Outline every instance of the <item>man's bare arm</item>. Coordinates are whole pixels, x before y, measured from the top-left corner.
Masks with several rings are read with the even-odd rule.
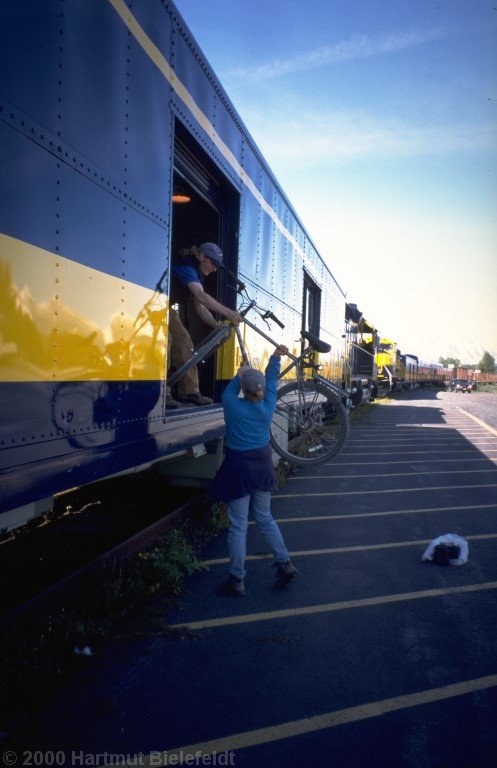
[[[218,324],[217,322],[207,307],[202,304],[202,303],[195,298],[193,299],[196,312],[200,319],[206,324],[212,328],[216,328]]]
[[[209,310],[219,313],[237,325],[239,324],[242,319],[238,312],[230,309],[223,305],[204,291],[203,286],[197,282],[190,282],[187,286],[193,296],[196,311],[204,322],[213,327],[217,324]]]

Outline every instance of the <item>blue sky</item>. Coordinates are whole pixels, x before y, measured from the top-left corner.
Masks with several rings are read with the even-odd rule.
[[[441,355],[455,355],[468,362],[478,362],[486,349],[497,359],[497,1],[474,0],[310,0],[177,0],[177,5],[294,208],[344,291],[383,335],[397,339],[401,349],[434,361]]]

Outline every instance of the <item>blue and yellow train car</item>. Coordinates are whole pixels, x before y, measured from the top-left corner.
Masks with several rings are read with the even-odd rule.
[[[320,359],[329,378],[342,382],[344,294],[321,258],[174,5],[156,0],[135,0],[130,8],[123,0],[3,0],[0,12],[0,150],[1,154],[0,259],[0,455],[1,513],[0,528],[5,530],[44,510],[53,494],[92,481],[151,464],[219,439],[225,430],[218,395],[238,363],[234,344],[201,367],[202,391],[214,397],[215,405],[167,413],[166,402],[168,296],[172,257],[181,248],[211,240],[220,243],[227,267],[240,276],[258,301],[272,310],[286,324],[280,340],[293,348],[302,328],[314,331],[333,346],[331,354]],[[237,301],[222,272],[205,289],[232,309]],[[263,367],[271,351],[254,335],[249,340],[255,363]],[[191,328],[192,335],[202,336],[206,329]]]

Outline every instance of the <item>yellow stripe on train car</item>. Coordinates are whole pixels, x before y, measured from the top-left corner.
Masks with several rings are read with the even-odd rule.
[[[167,336],[168,298],[162,294],[75,262],[63,256],[0,233],[0,304],[2,308],[0,326],[0,382],[17,381],[65,381],[104,380],[110,381],[163,380],[167,369]]]
[[[216,379],[225,381],[233,378],[236,372],[237,368],[235,360],[236,351],[238,350],[238,346],[236,338],[236,334],[232,332],[229,338],[219,349],[217,353],[216,364]]]

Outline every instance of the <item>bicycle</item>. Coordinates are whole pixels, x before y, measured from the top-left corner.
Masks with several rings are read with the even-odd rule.
[[[283,384],[278,390],[278,398],[270,432],[271,446],[280,457],[299,466],[316,465],[334,457],[344,446],[349,433],[348,410],[348,393],[318,373],[320,367],[315,361],[315,353],[328,353],[332,347],[308,331],[301,331],[301,338],[308,343],[299,356],[288,353],[291,362],[279,375],[280,380],[295,368],[296,379]],[[249,356],[239,327],[231,323],[221,325],[214,329],[199,346],[195,348],[190,359],[174,372],[166,381],[172,387],[190,367],[202,361],[228,340],[234,327],[244,364],[250,365]],[[270,311],[261,307],[249,296],[245,285],[230,273],[237,285],[236,289],[243,302],[238,311],[243,317],[245,323],[275,347],[280,344],[245,317],[253,309],[269,327],[269,319],[284,329],[284,324]],[[308,371],[311,378],[305,378]]]

